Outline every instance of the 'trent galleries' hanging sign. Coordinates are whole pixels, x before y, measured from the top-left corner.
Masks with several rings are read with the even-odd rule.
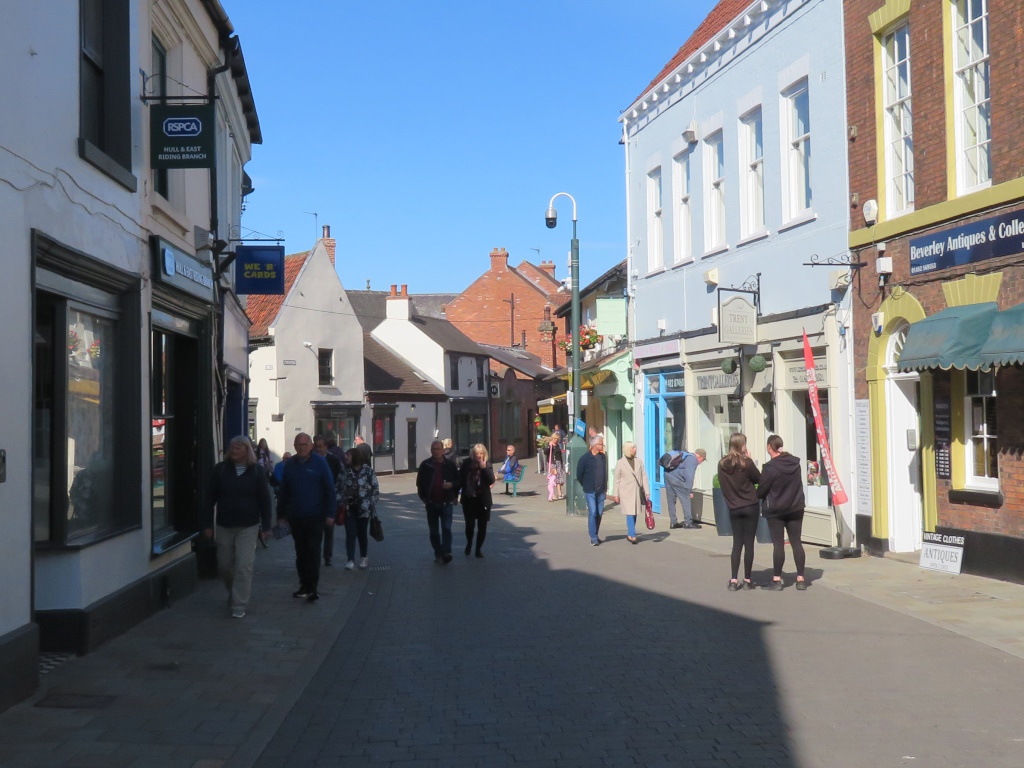
[[[150,129],[151,167],[155,169],[214,168],[215,126],[214,107],[210,105],[183,105],[151,104],[150,109]]]

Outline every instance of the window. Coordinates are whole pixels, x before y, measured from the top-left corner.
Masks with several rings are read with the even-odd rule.
[[[954,0],[954,47],[956,130],[958,183],[960,191],[965,192],[991,183],[991,130],[988,13],[988,0]]]
[[[914,173],[910,67],[909,24],[904,24],[883,39],[884,93],[887,191],[887,208],[889,215],[896,215],[914,209]]]
[[[763,137],[761,108],[756,108],[741,120],[741,154],[742,164],[741,168],[742,180],[741,189],[742,233],[745,238],[763,231],[765,227],[764,210],[763,171]]]
[[[706,211],[706,251],[710,251],[726,246],[726,219],[724,146],[722,132],[718,131],[705,140],[706,149],[705,168],[708,181]]]
[[[664,264],[664,236],[662,212],[662,176],[660,167],[648,173],[647,189],[648,211],[648,271],[652,272],[662,268]]]
[[[167,96],[167,59],[166,50],[155,36],[152,39],[152,59],[150,76],[147,85],[148,95],[163,97]],[[168,169],[157,169],[153,172],[153,190],[165,198],[169,198]]]
[[[449,352],[448,358],[449,366],[449,371],[450,389],[457,391],[459,388],[459,361],[457,356]]]
[[[373,454],[377,456],[393,455],[395,450],[394,431],[395,410],[391,407],[374,411],[372,420],[373,436]]]
[[[141,292],[128,275],[81,254],[73,253],[35,234],[34,248],[35,267],[32,436],[31,447],[34,479],[32,505],[33,541],[46,546],[86,545],[136,526],[141,523],[142,441],[137,427],[142,405],[139,391]]]
[[[500,408],[500,414],[499,418],[500,432],[499,439],[506,442],[513,442],[522,439],[521,404],[512,391],[506,390],[505,396]]]
[[[485,360],[481,358],[476,358],[477,386],[478,391],[484,391]]]
[[[809,93],[806,79],[785,94],[786,133],[787,139],[787,188],[785,196],[787,219],[793,219],[811,208],[812,198],[810,170],[811,148],[811,140],[809,114]]]
[[[998,490],[998,453],[995,378],[993,371],[966,371],[965,418],[966,480],[967,486]]]
[[[318,374],[319,386],[330,386],[334,384],[333,369],[333,349],[326,349],[320,348],[318,351]]]
[[[130,98],[130,17],[129,0],[80,0],[80,130],[79,153],[86,160],[134,192],[138,186],[131,170],[132,136]]]
[[[321,406],[314,409],[315,423],[314,434],[322,435],[328,440],[333,438],[341,448],[346,449],[353,447],[354,443],[354,438],[359,432],[359,427],[361,407],[325,407]]]
[[[690,204],[690,155],[688,151],[674,157],[673,168],[673,192],[676,203],[674,227],[675,231],[674,254],[674,262],[678,264],[692,259],[692,244],[691,240],[692,222]]]

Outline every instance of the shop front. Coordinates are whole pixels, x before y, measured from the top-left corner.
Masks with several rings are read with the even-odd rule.
[[[489,401],[485,399],[461,400],[453,399],[451,403],[452,439],[459,459],[467,457],[472,446],[478,443],[489,446],[489,426],[488,421]]]
[[[655,511],[661,513],[663,506],[664,471],[656,459],[666,452],[673,450],[688,449],[686,437],[685,379],[683,369],[678,366],[646,369],[644,376],[645,401],[644,416],[645,421],[643,455],[649,458],[644,462],[652,492],[652,505]]]
[[[341,448],[345,450],[353,447],[356,435],[362,434],[360,430],[360,421],[363,408],[362,404],[354,403],[326,402],[312,402],[314,417],[314,434],[322,436],[329,440],[334,439]],[[285,450],[291,450],[289,445]]]

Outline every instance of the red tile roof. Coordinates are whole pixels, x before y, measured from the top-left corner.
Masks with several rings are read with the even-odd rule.
[[[720,0],[689,38],[644,90],[634,99],[634,103],[640,100],[685,61],[711,41],[747,8],[751,5],[751,0]]]
[[[285,282],[283,295],[253,295],[248,298],[246,312],[252,323],[249,335],[252,339],[269,336],[268,327],[275,320],[283,304],[306,260],[312,252],[308,251],[285,256]]]

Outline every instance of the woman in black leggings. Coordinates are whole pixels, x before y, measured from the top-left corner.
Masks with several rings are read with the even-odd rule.
[[[762,476],[750,457],[745,434],[735,433],[730,437],[729,451],[718,465],[719,482],[728,507],[733,531],[733,545],[731,559],[731,579],[728,586],[729,591],[754,589],[751,579],[754,554],[754,544],[759,513],[759,503],[755,486]],[[742,584],[737,580],[741,555],[743,555],[744,577]]]
[[[785,559],[784,535],[788,534],[793,553],[797,573],[796,588],[801,591],[806,589],[807,584],[804,578],[805,554],[801,539],[805,501],[803,487],[803,478],[799,459],[783,451],[783,441],[778,435],[771,435],[767,442],[767,450],[771,458],[763,468],[757,494],[763,500],[762,513],[767,520],[774,548],[773,557],[773,580],[767,588],[774,591],[783,590],[782,571]]]

